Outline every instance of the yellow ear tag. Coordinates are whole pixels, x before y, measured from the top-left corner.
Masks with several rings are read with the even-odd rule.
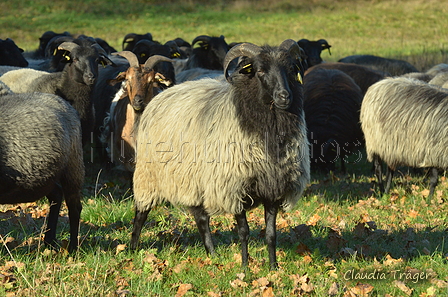
[[[56,47],[53,53],[53,56],[55,56],[58,50]]]
[[[297,76],[297,80],[300,84],[304,84],[303,83],[302,77],[300,73],[298,73]]]
[[[70,56],[68,55],[64,55],[65,59],[68,61],[70,61]]]
[[[106,69],[106,63],[103,61],[100,62],[104,69],[105,67]]]
[[[246,72],[247,73],[251,73],[252,71],[252,67],[251,69],[252,65],[250,64],[246,64],[248,65],[243,66],[243,68]]]

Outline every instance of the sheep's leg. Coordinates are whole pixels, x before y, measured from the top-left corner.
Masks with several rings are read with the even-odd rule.
[[[78,237],[80,220],[80,216],[82,209],[82,205],[80,200],[81,198],[78,192],[77,194],[66,194],[66,202],[69,214],[70,236],[70,240],[69,244],[68,251],[71,252],[75,251],[78,247]]]
[[[50,206],[49,214],[47,218],[47,225],[45,233],[44,242],[50,246],[55,247],[56,234],[56,230],[60,209],[61,207],[63,194],[61,186],[57,184],[53,190],[47,196]]]
[[[241,248],[242,262],[242,266],[245,267],[248,265],[248,256],[249,258],[248,250],[248,246],[249,228],[246,216],[246,212],[244,210],[242,213],[234,215],[237,222],[239,239],[240,239]]]
[[[434,194],[436,186],[437,186],[438,182],[438,169],[433,167],[429,170],[431,171],[430,182],[430,192],[428,197],[427,198],[427,202],[431,202],[430,201]]]
[[[145,211],[140,211],[136,209],[134,220],[134,224],[132,233],[131,238],[130,246],[131,250],[136,250],[137,246],[141,232],[143,225],[147,219],[148,213],[149,215],[149,210]]]
[[[264,206],[265,213],[266,233],[266,240],[268,248],[269,259],[270,265],[271,270],[274,270],[278,268],[276,257],[276,219],[279,208],[279,202],[275,202],[273,203],[265,203]]]
[[[378,186],[381,193],[384,193],[384,190],[382,178],[382,167],[381,160],[378,155],[375,155],[373,158],[374,162],[375,174],[377,178]]]
[[[214,245],[212,240],[210,228],[209,224],[210,220],[210,217],[206,212],[202,206],[199,206],[195,207],[189,207],[190,211],[193,215],[200,234],[202,240],[206,250],[208,254],[214,255],[215,254]]]
[[[384,192],[387,193],[389,192],[392,180],[394,174],[394,170],[392,169],[388,166],[387,168],[386,179],[386,186]]]

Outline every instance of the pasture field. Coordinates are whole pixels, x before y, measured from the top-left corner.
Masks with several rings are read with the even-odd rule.
[[[133,198],[129,177],[117,171],[101,168],[96,158],[86,163],[86,177],[81,218],[79,251],[70,255],[65,252],[68,235],[67,208],[62,208],[57,235],[62,247],[59,251],[48,250],[42,243],[42,227],[49,209],[46,200],[21,205],[0,205],[0,296],[286,296],[448,296],[448,181],[445,173],[441,174],[435,197],[427,202],[428,180],[425,172],[401,167],[395,179],[393,188],[389,194],[380,195],[376,189],[371,164],[367,162],[365,153],[362,149],[347,161],[347,173],[312,174],[312,180],[303,197],[291,212],[279,214],[277,221],[279,270],[269,272],[264,237],[263,208],[257,208],[248,213],[250,231],[249,252],[251,257],[248,270],[241,269],[238,235],[231,215],[212,216],[211,225],[217,256],[208,257],[202,244],[193,219],[186,210],[168,205],[160,205],[151,212],[143,230],[138,251],[129,251],[133,214]],[[407,60],[423,71],[438,63],[448,63],[448,1],[380,1],[318,0],[234,1],[165,1],[163,5],[156,1],[88,0],[78,1],[17,0],[0,2],[0,39],[11,38],[21,47],[29,51],[37,48],[39,36],[46,31],[80,33],[104,39],[120,51],[122,38],[128,33],[152,33],[154,39],[163,42],[180,36],[189,41],[199,35],[224,35],[229,43],[235,41],[276,44],[288,38],[326,39],[332,46],[330,56],[327,50],[322,53],[323,60],[334,61],[351,54],[372,54]]]

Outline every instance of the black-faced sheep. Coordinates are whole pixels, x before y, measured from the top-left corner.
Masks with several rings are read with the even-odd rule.
[[[28,63],[22,53],[24,52],[23,49],[19,48],[12,39],[8,38],[4,40],[0,39],[0,65],[14,66],[19,67],[27,67]]]
[[[122,51],[115,54],[126,58],[129,62],[129,68],[124,72],[119,73],[117,77],[108,83],[114,85],[118,83],[122,83],[120,90],[117,93],[111,104],[109,115],[104,122],[104,130],[102,134],[102,141],[108,148],[108,152],[110,157],[117,165],[121,165],[126,171],[133,172],[135,165],[135,148],[134,125],[139,119],[146,106],[156,93],[155,88],[160,89],[160,85],[166,83],[171,84],[171,81],[166,79],[163,75],[154,71],[155,66],[161,62],[170,62],[171,60],[166,57],[157,55],[151,56],[144,64],[140,64],[135,54],[129,51]]]
[[[248,265],[248,243],[249,229],[246,217],[246,211],[263,203],[265,209],[266,237],[271,268],[276,268],[276,215],[280,209],[290,209],[297,202],[309,180],[309,151],[303,107],[302,80],[302,51],[294,40],[286,40],[278,47],[262,46],[246,43],[235,46],[227,54],[224,61],[225,80],[204,79],[182,83],[167,89],[153,98],[141,116],[137,132],[136,167],[133,180],[136,211],[131,241],[131,249],[137,248],[142,227],[151,208],[165,201],[188,207],[193,214],[203,242],[208,253],[215,253],[209,225],[210,215],[230,212],[236,218],[240,240],[243,266]],[[228,66],[234,59],[242,57],[235,71],[229,76]]]
[[[146,40],[153,41],[153,38],[151,33],[142,34],[130,33],[124,37],[122,44],[122,50],[125,51],[132,51],[136,43],[141,40]]]
[[[69,251],[75,250],[78,245],[78,232],[81,209],[81,191],[84,179],[84,165],[81,145],[80,122],[77,112],[65,101],[56,95],[39,93],[14,94],[7,89],[4,84],[0,83],[0,156],[0,204],[12,204],[36,201],[45,196],[49,199],[50,209],[44,241],[48,244],[55,245],[56,227],[61,205],[64,199],[69,210],[70,233]]]
[[[351,55],[353,56],[348,56],[339,60],[339,62],[348,63],[352,63],[366,66],[389,74],[392,76],[399,76],[408,73],[414,72],[418,72],[418,69],[407,61],[396,59],[386,58],[373,55]]]
[[[329,54],[331,55],[330,49],[331,47],[325,39],[320,39],[316,41],[311,41],[307,39],[302,39],[298,41],[299,46],[304,50],[307,56],[306,60],[309,68],[310,67],[322,63],[321,52],[326,49],[328,49]]]
[[[202,35],[195,38],[192,43],[193,49],[191,54],[188,59],[180,60],[174,62],[174,66],[176,75],[182,71],[197,68],[201,71],[201,69],[218,70],[223,70],[223,62],[227,52],[228,52],[229,48],[224,36],[217,37],[213,37],[205,35]],[[196,43],[200,46],[195,47]]]
[[[98,76],[98,63],[104,66],[113,64],[104,51],[92,38],[79,38],[71,42],[64,42],[59,46],[59,50],[65,51],[63,58],[67,64],[62,72],[48,73],[43,72],[30,82],[23,83],[30,74],[35,75],[35,70],[31,69],[25,69],[8,72],[1,76],[0,80],[7,84],[13,92],[25,93],[32,92],[39,92],[55,94],[70,102],[74,108],[78,111],[81,121],[82,129],[82,138],[84,144],[90,141],[92,128],[94,125],[94,112],[91,97],[91,93]]]
[[[365,138],[367,157],[368,161],[374,161],[376,173],[381,192],[383,188],[381,165],[381,160],[385,162],[389,171],[385,191],[389,191],[393,171],[399,166],[408,166],[416,168],[432,168],[432,176],[430,182],[430,198],[433,194],[437,183],[437,169],[448,169],[448,125],[446,124],[448,115],[448,90],[413,79],[401,77],[387,78],[371,86],[363,99],[360,116],[361,123]]]
[[[359,122],[359,112],[363,96],[361,90],[351,77],[339,70],[332,69],[315,68],[307,73],[304,78],[304,108],[308,132],[308,136],[311,146],[311,166],[324,172],[336,169],[336,163],[340,158],[341,166],[341,170],[345,172],[346,157],[362,147],[363,147],[363,137],[361,128]]]
[[[326,63],[322,63],[314,66],[310,68],[305,72],[305,76],[310,72],[316,69],[336,69],[341,71],[350,76],[361,89],[362,93],[365,94],[370,86],[380,80],[381,80],[388,75],[380,71],[369,68],[364,66],[351,63],[331,62]]]

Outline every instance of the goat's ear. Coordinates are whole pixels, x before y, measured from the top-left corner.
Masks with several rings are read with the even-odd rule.
[[[115,79],[111,79],[107,80],[107,83],[112,86],[125,80],[126,78],[126,72],[120,72]]]

